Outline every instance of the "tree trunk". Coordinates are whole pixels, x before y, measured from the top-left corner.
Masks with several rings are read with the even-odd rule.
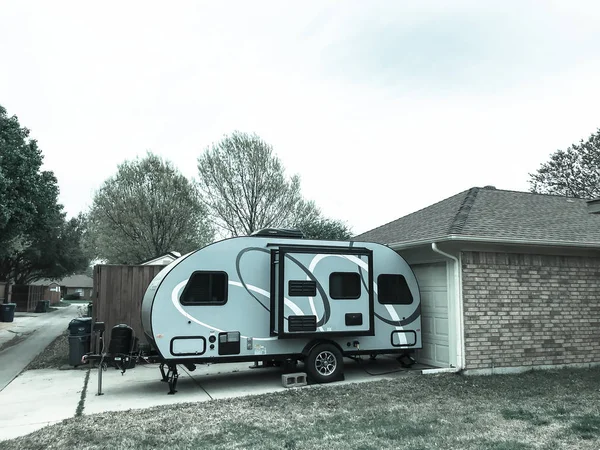
[[[12,297],[12,285],[11,280],[12,279],[8,278],[6,283],[5,288],[4,303],[11,303]]]

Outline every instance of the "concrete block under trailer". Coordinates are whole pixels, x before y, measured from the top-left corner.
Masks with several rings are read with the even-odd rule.
[[[421,347],[420,297],[416,278],[406,261],[390,248],[379,244],[363,242],[321,241],[268,236],[248,236],[228,239],[214,243],[178,259],[161,271],[149,285],[142,303],[142,327],[151,347],[158,353],[164,381],[169,381],[171,393],[175,392],[177,377],[177,364],[259,361],[303,362],[310,379],[321,383],[340,379],[343,375],[343,356],[407,353]]]

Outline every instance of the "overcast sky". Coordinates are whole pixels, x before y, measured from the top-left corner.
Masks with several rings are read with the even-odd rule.
[[[196,2],[81,2],[0,0],[0,103],[33,133],[45,155],[45,168],[55,172],[61,189],[60,198],[70,216],[88,208],[94,193],[121,161],[152,151],[173,161],[186,176],[197,176],[196,159],[207,146],[234,130],[255,132],[272,145],[290,173],[300,174],[305,197],[315,200],[326,215],[346,221],[359,234],[474,186],[494,185],[499,189],[528,190],[528,176],[555,151],[587,137],[600,126],[600,3],[592,1],[408,1]]]

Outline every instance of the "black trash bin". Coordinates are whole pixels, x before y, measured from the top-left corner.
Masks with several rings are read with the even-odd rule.
[[[35,313],[45,313],[49,311],[49,300],[42,300],[37,302]]]
[[[77,366],[82,364],[81,358],[90,351],[91,331],[92,322],[90,317],[82,317],[80,318],[76,318],[71,321],[68,326],[69,334],[69,364],[73,366]]]
[[[89,335],[91,332],[92,322],[90,317],[79,317],[71,320],[68,326],[69,334],[71,336],[76,336]]]
[[[0,320],[3,322],[13,322],[14,320],[14,315],[16,308],[16,304],[14,303],[4,303],[0,305]]]

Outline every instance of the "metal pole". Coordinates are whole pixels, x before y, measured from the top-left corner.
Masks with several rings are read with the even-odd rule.
[[[102,378],[103,364],[101,359],[98,369],[98,391],[97,395],[99,396],[103,395],[102,390]]]

